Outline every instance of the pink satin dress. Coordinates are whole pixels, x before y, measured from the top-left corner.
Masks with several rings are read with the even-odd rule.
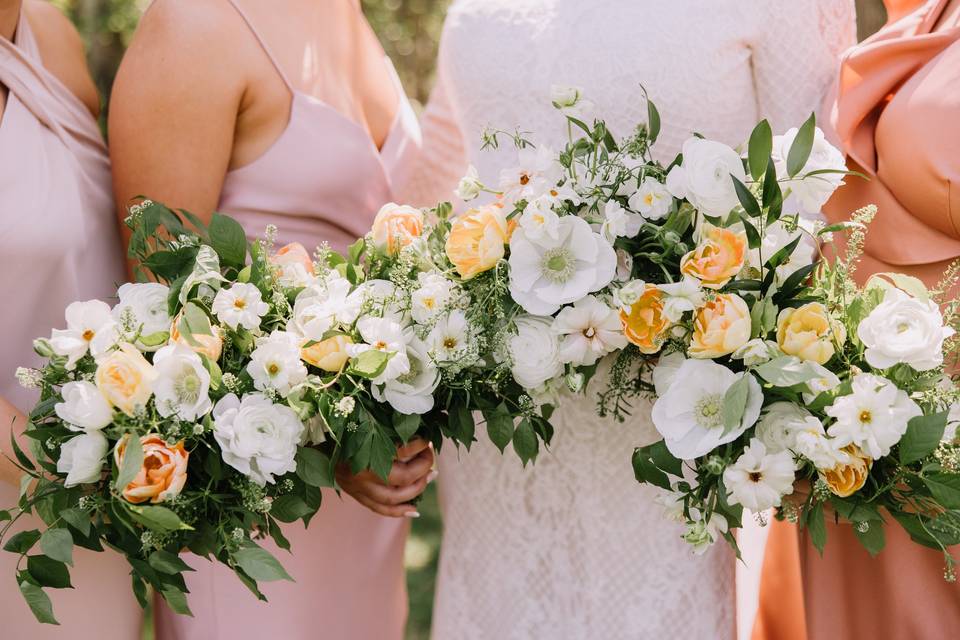
[[[122,247],[116,223],[108,157],[96,122],[86,107],[55,77],[43,68],[37,43],[22,12],[13,43],[0,37],[0,83],[9,90],[0,126],[0,296],[4,310],[0,317],[0,395],[26,414],[37,400],[36,392],[20,388],[13,374],[18,366],[38,366],[42,363],[32,350],[33,338],[49,335],[51,328],[64,328],[64,309],[70,302],[95,298],[109,300],[125,277]],[[127,640],[138,637],[143,614],[132,593],[127,562],[112,550],[100,553],[74,548],[73,590],[48,589],[60,627],[38,624],[20,595],[14,575],[17,556],[0,551],[0,634],[2,638],[31,640],[104,638]],[[11,509],[17,502],[17,488],[0,482],[0,509]],[[35,517],[17,522],[20,530],[43,526]],[[9,439],[9,423],[0,425],[0,438]]]
[[[843,59],[838,95],[832,107],[832,122],[852,168],[867,174],[869,181],[849,177],[824,210],[830,223],[847,219],[851,211],[871,202],[878,206],[878,213],[868,232],[864,258],[856,275],[861,282],[874,273],[892,271],[913,275],[933,286],[960,251],[960,25],[936,25],[949,0],[932,0],[879,31]],[[960,637],[960,584],[943,580],[943,554],[918,545],[890,518],[884,550],[874,559],[861,546],[849,524],[828,524],[827,546],[822,559],[803,531],[797,540],[794,527],[776,522],[771,532],[764,573],[760,618],[753,639],[792,640],[831,638],[883,638],[913,640],[943,640]],[[949,549],[960,560],[960,548]]]
[[[258,602],[227,568],[193,557],[187,562],[198,571],[187,576],[189,603],[195,618],[180,617],[159,605],[156,626],[158,640],[234,640],[245,638],[368,640],[399,640],[403,637],[407,611],[403,555],[409,521],[378,516],[347,496],[324,489],[322,507],[306,531],[300,522],[287,525],[284,532],[292,544],[292,555],[264,542],[296,581],[260,584],[270,603]],[[251,239],[263,237],[266,224],[278,226],[278,245],[297,240],[310,250],[325,241],[338,251],[368,232],[378,207],[394,198],[392,184],[401,178],[411,152],[419,147],[420,135],[416,117],[391,66],[399,101],[398,111],[382,150],[377,148],[363,128],[322,101],[295,90],[248,19],[248,24],[293,95],[288,127],[266,153],[250,164],[227,173],[218,209],[238,219]]]

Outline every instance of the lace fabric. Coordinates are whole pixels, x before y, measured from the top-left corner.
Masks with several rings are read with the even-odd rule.
[[[733,145],[743,142],[758,119],[768,117],[775,132],[800,124],[820,103],[834,77],[840,50],[854,43],[854,8],[851,0],[590,0],[457,0],[450,8],[441,46],[437,88],[424,117],[424,156],[405,188],[404,201],[423,205],[449,199],[468,162],[478,168],[481,178],[495,185],[501,169],[517,164],[512,144],[481,152],[480,131],[486,126],[531,131],[533,141],[559,147],[566,138],[566,125],[549,101],[551,84],[579,85],[617,136],[646,119],[641,84],[661,111],[663,127],[655,156],[668,162],[693,131]],[[482,433],[468,456],[448,448],[441,456],[440,488],[445,527],[433,627],[434,640],[630,638],[732,638],[734,634],[734,556],[723,543],[698,558],[680,537],[684,527],[664,518],[653,488],[637,485],[629,462],[633,448],[657,440],[647,400],[635,403],[632,417],[622,424],[597,418],[594,399],[604,380],[600,374],[584,395],[565,397],[552,419],[556,430],[553,445],[525,470],[514,455],[501,455]]]

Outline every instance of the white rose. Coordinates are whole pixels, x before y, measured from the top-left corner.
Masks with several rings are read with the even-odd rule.
[[[807,213],[818,213],[837,188],[843,184],[843,173],[846,169],[844,154],[827,141],[822,130],[816,128],[814,140],[810,155],[805,165],[793,179],[788,179],[786,164],[789,152],[798,132],[798,128],[792,128],[783,135],[774,137],[772,153],[778,177],[783,181],[782,186],[784,190],[790,189],[792,195],[784,205],[784,209],[789,212],[791,208],[789,201],[795,198],[800,206],[800,210]],[[807,177],[810,172],[833,169],[834,173],[825,173]]]
[[[180,343],[162,348],[154,355],[154,369],[158,377],[154,387],[155,402],[159,415],[166,417],[175,416],[181,421],[194,422],[209,412],[213,405],[209,397],[210,383],[210,375],[199,356],[190,348]]]
[[[731,176],[745,182],[746,177],[741,158],[732,148],[718,142],[692,137],[685,142],[682,147],[683,163],[673,168],[668,176],[666,187],[675,197],[688,199],[694,207],[706,215],[718,217],[725,216],[739,203]]]
[[[663,219],[669,212],[673,202],[673,198],[668,188],[657,180],[647,176],[639,186],[638,190],[629,197],[628,203],[631,209],[637,212],[646,219],[654,221]]]
[[[72,370],[78,360],[90,351],[96,358],[105,353],[117,342],[119,335],[117,324],[112,318],[110,306],[98,299],[82,302],[73,302],[66,308],[65,315],[67,330],[53,330],[49,342],[53,351],[58,355],[67,357],[66,369]]]
[[[66,423],[68,428],[75,431],[89,431],[102,429],[111,424],[113,417],[113,411],[111,406],[95,384],[85,381],[64,383],[61,392],[64,401],[56,404],[54,408],[57,415]]]
[[[373,398],[380,402],[386,401],[397,411],[402,414],[423,414],[429,412],[434,406],[433,392],[437,389],[440,379],[438,370],[427,355],[427,347],[421,341],[414,339],[407,346],[406,353],[409,364],[409,370],[404,374],[387,381],[383,386],[372,385]]]
[[[899,289],[888,289],[883,300],[858,326],[858,336],[866,348],[865,357],[868,363],[876,369],[886,369],[901,363],[906,364],[918,371],[925,371],[939,367],[943,362],[943,341],[954,334],[951,328],[944,326],[943,317],[936,303],[930,300],[924,301],[913,297]]]
[[[262,391],[268,388],[274,389],[282,395],[288,394],[292,388],[305,380],[308,372],[301,360],[300,354],[301,338],[294,333],[276,330],[267,337],[259,339],[246,369],[253,379],[255,388]]]
[[[125,283],[118,290],[119,303],[112,309],[112,316],[117,323],[122,324],[121,319],[125,314],[131,315],[134,322],[133,330],[139,333],[140,338],[135,345],[143,351],[155,351],[165,344],[166,340],[143,340],[155,335],[168,333],[172,319],[168,311],[169,288],[163,284],[152,283]]]
[[[514,320],[517,333],[509,338],[507,345],[511,364],[511,371],[518,384],[528,389],[536,389],[549,380],[562,374],[563,366],[560,360],[559,339],[551,329],[552,322],[550,318],[528,315],[521,315]]]
[[[304,431],[304,426],[291,408],[285,405],[275,404],[261,394],[253,393],[243,397],[242,402],[235,394],[228,394],[217,403],[213,411],[214,425],[214,436],[220,446],[223,460],[260,486],[274,482],[276,477],[296,470],[295,456]]]
[[[734,464],[727,468],[723,474],[724,484],[730,493],[731,502],[741,505],[755,513],[761,512],[781,504],[782,496],[792,493],[795,476],[795,467],[792,455],[788,450],[770,454],[759,439],[753,438],[748,446]]]
[[[98,430],[93,430],[70,439],[62,445],[60,456],[57,462],[57,472],[63,474],[68,474],[63,485],[67,488],[81,484],[95,483],[99,481],[104,462],[108,449],[108,442],[105,436]]]

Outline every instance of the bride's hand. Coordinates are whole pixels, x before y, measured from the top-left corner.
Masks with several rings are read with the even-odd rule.
[[[355,474],[351,473],[348,465],[342,464],[337,467],[336,478],[339,486],[361,504],[378,514],[390,517],[419,517],[416,507],[408,503],[420,495],[435,477],[437,472],[433,470],[435,453],[432,445],[423,440],[418,439],[397,448],[397,455],[386,483],[370,470]]]

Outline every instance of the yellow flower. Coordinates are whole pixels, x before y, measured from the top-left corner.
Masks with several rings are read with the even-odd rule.
[[[835,353],[835,345],[843,342],[847,336],[842,325],[831,318],[822,304],[814,302],[795,308],[784,309],[779,315],[777,325],[777,341],[781,349],[786,354],[824,365]]]
[[[745,301],[736,294],[719,294],[697,310],[694,320],[694,332],[688,354],[694,358],[708,359],[715,358],[732,353],[748,342],[750,338],[752,325],[749,308]]]
[[[309,364],[329,372],[337,372],[341,370],[349,358],[346,347],[354,342],[348,335],[336,335],[301,349],[301,358]]]
[[[134,346],[125,343],[99,363],[95,376],[95,383],[107,400],[115,407],[128,415],[133,416],[137,408],[145,406],[151,397],[156,374],[152,366]]]
[[[864,456],[862,451],[854,445],[849,445],[841,449],[852,458],[848,464],[839,464],[831,469],[822,469],[818,470],[819,475],[829,487],[832,493],[840,497],[848,497],[863,487],[865,483],[873,461],[871,458]]]
[[[475,209],[471,209],[454,221],[445,246],[446,255],[464,280],[469,279],[494,267],[503,258],[511,229],[501,208],[495,205]]]
[[[372,230],[373,241],[376,246],[390,255],[395,254],[421,236],[423,229],[424,220],[422,212],[418,209],[405,205],[400,205],[391,202],[384,205],[377,214],[373,223]]]
[[[629,307],[629,311],[621,309],[620,318],[624,333],[628,340],[639,348],[642,353],[651,354],[658,352],[670,327],[670,323],[663,313],[665,294],[653,284],[647,284],[642,295]]]
[[[185,449],[183,441],[171,447],[159,435],[151,434],[140,438],[143,451],[143,459],[140,471],[133,480],[122,491],[123,497],[129,502],[138,504],[148,500],[152,503],[163,502],[180,494],[186,482],[189,453]],[[121,469],[129,434],[116,447],[114,457],[117,467]]]
[[[223,341],[221,335],[220,328],[216,326],[212,326],[212,334],[193,334],[193,339],[196,344],[192,344],[180,333],[179,326],[182,316],[182,312],[174,318],[171,325],[170,332],[170,342],[176,344],[182,344],[193,350],[194,352],[207,357],[214,362],[218,361],[222,352]]]
[[[705,223],[699,246],[685,255],[681,261],[681,273],[699,279],[705,288],[719,289],[737,275],[743,267],[746,258],[748,245],[745,232],[737,232]]]

